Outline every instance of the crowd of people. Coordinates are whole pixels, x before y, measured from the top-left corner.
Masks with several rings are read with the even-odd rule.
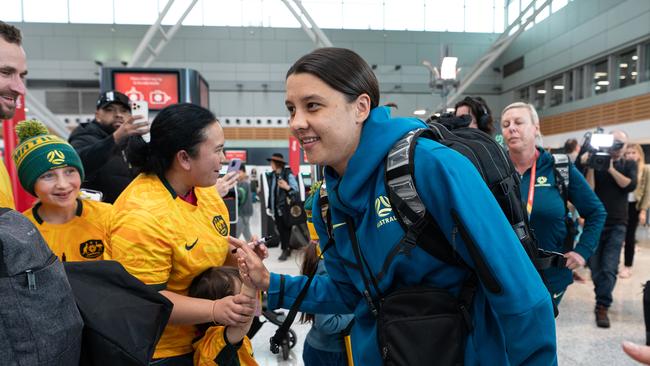
[[[132,275],[173,303],[170,320],[156,346],[150,366],[256,365],[248,334],[253,317],[260,312],[259,292],[266,292],[268,309],[290,308],[310,276],[315,274],[300,308],[313,325],[305,343],[303,358],[306,365],[345,365],[349,360],[340,332],[349,333],[354,365],[405,364],[477,364],[557,365],[555,311],[579,267],[589,266],[595,287],[595,325],[610,328],[609,312],[617,279],[632,275],[636,226],[646,222],[650,198],[649,168],[640,145],[630,144],[624,131],[614,130],[609,165],[601,169],[590,164],[591,153],[572,146],[565,154],[553,154],[542,147],[539,117],[533,106],[519,101],[505,107],[497,123],[484,99],[468,97],[455,105],[456,116],[469,116],[469,126],[492,136],[500,129],[507,154],[519,176],[521,201],[540,249],[558,256],[553,265],[540,268],[525,252],[516,233],[476,168],[464,156],[432,139],[419,139],[413,150],[414,189],[438,227],[444,245],[451,245],[455,263],[432,255],[409,240],[390,206],[391,193],[386,184],[386,156],[405,134],[428,127],[421,119],[392,117],[390,108],[380,105],[379,84],[369,64],[351,49],[319,48],[298,59],[286,73],[286,102],[292,134],[299,140],[310,162],[324,168],[325,188],[313,191],[310,207],[317,236],[304,251],[302,275],[294,276],[268,271],[264,261],[269,252],[265,245],[251,245],[257,238],[249,228],[258,189],[258,174],[246,175],[246,167],[220,178],[225,142],[224,130],[211,110],[186,102],[165,107],[148,126],[136,123],[127,96],[117,91],[106,91],[99,96],[94,120],[73,130],[68,142],[50,133],[39,121],[23,121],[17,127],[20,144],[12,154],[22,188],[38,200],[24,213],[61,261],[116,260]],[[0,120],[13,117],[17,98],[25,93],[26,60],[19,29],[0,21]],[[279,234],[283,261],[292,256],[286,206],[299,188],[281,153],[268,158],[273,171],[265,174],[269,191],[264,204]],[[392,299],[421,299],[436,300],[453,321],[390,319]],[[238,232],[231,234],[229,213],[222,197],[234,186],[240,191]],[[13,195],[4,166],[0,163],[0,206],[14,208]],[[627,343],[622,346],[635,359],[650,364],[650,349]],[[103,202],[82,198],[81,188],[101,192]],[[407,327],[409,343],[397,336],[401,327]],[[625,263],[619,274],[619,256],[625,246]],[[139,136],[150,133],[149,143]]]

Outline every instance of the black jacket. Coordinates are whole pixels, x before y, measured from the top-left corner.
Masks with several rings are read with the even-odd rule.
[[[137,175],[137,171],[128,164],[126,157],[126,148],[130,139],[126,139],[118,145],[114,142],[113,135],[94,120],[89,123],[79,125],[70,135],[69,141],[81,158],[84,168],[86,177],[81,187],[103,192],[103,201],[113,203],[119,195],[133,179]]]

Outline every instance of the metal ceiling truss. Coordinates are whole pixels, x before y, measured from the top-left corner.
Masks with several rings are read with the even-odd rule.
[[[136,49],[130,61],[127,65],[129,67],[149,67],[160,54],[176,33],[182,24],[182,23],[198,1],[199,0],[192,0],[175,24],[166,30],[162,26],[162,21],[165,17],[175,1],[176,0],[169,0],[165,7],[159,15],[155,23],[152,24],[145,34],[142,40]],[[153,43],[153,39],[157,33],[160,33],[162,38],[154,47]],[[143,63],[139,63],[145,51],[149,51],[149,57]]]
[[[488,67],[505,51],[520,34],[524,32],[527,26],[532,23],[537,16],[553,1],[547,0],[537,8],[524,22],[520,24],[525,15],[535,6],[536,1],[531,1],[529,5],[522,11],[518,17],[499,37],[463,78],[458,86],[445,101],[439,105],[435,110],[445,110],[447,106],[454,103],[463,93],[481,74]],[[510,34],[517,26],[518,28],[514,33]]]
[[[332,47],[332,43],[324,33],[318,26],[299,0],[282,0],[283,2],[298,21],[305,32],[312,41],[318,47]]]

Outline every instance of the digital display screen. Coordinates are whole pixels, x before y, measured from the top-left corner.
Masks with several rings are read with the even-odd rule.
[[[157,72],[148,73],[144,72],[133,72],[115,71],[113,75],[114,89],[123,93],[129,97],[131,101],[147,101],[150,110],[160,110],[172,104],[179,103],[179,77],[178,73],[174,72],[169,73]]]
[[[248,162],[247,161],[247,151],[245,150],[225,150],[224,153],[226,160],[231,161],[229,160],[235,159],[239,159],[244,163]]]

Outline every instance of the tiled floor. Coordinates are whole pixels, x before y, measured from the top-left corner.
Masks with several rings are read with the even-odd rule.
[[[614,294],[614,303],[610,309],[611,329],[596,328],[593,314],[594,302],[593,285],[589,279],[585,284],[576,283],[569,287],[560,306],[560,314],[557,319],[558,359],[560,365],[635,365],[622,351],[620,345],[622,341],[628,340],[640,343],[645,343],[645,333],[642,308],[642,284],[650,279],[650,228],[639,228],[637,236],[640,242],[637,249],[632,277],[628,279],[618,279]],[[284,361],[280,355],[270,353],[268,341],[278,327],[270,323],[265,323],[252,341],[256,358],[260,365],[268,366],[285,365],[303,365],[301,356],[303,343],[309,326],[296,323],[291,328],[297,333],[298,341],[295,347],[291,350],[289,359]],[[276,260],[280,253],[279,248],[272,248],[266,263],[270,270],[278,273],[297,274],[300,260],[294,253],[285,263]],[[255,217],[251,221],[252,233],[259,233],[259,205],[255,205]],[[590,272],[584,269],[581,273],[588,278]]]

